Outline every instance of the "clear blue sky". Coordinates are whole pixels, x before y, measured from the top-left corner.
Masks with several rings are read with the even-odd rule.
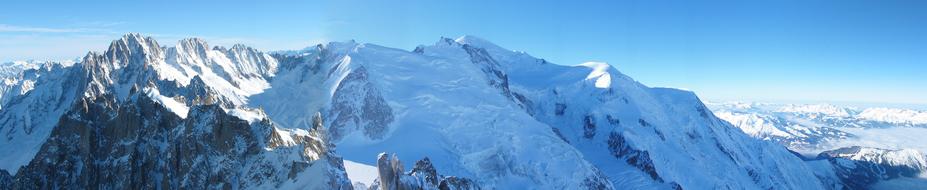
[[[454,37],[469,34],[482,37],[510,49],[523,51],[559,64],[572,65],[588,61],[605,61],[615,66],[622,72],[648,85],[691,89],[707,100],[781,100],[883,102],[927,104],[927,1],[867,0],[793,1],[788,0],[716,1],[504,1],[471,1],[333,1],[319,2],[275,1],[192,1],[105,1],[79,2],[5,1],[0,4],[0,61],[31,59],[58,59],[80,57],[90,50],[102,51],[109,42],[127,32],[137,32],[153,36],[164,45],[173,45],[178,38],[195,36],[205,38],[214,45],[246,44],[265,50],[298,49],[322,42],[355,39],[359,41],[412,50],[418,44],[432,44],[441,36]]]

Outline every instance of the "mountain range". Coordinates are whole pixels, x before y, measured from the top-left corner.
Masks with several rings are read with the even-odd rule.
[[[861,189],[884,186],[884,189],[911,188],[927,188],[927,182],[923,176],[926,156],[922,145],[923,141],[902,138],[901,132],[917,138],[927,135],[927,123],[924,119],[927,112],[913,109],[875,107],[863,108],[825,104],[798,104],[727,102],[713,102],[708,104],[718,117],[729,122],[750,136],[783,145],[793,151],[801,152],[812,165],[819,160],[827,160],[832,166],[825,170],[834,170],[847,186],[853,189]],[[891,182],[906,178],[915,179],[913,183],[895,187]]]
[[[411,51],[352,41],[322,44],[300,50],[264,52],[243,45],[211,46],[201,39],[184,39],[171,46],[163,46],[150,37],[128,34],[112,42],[104,52],[91,52],[74,63],[21,63],[3,65],[4,82],[0,88],[0,180],[3,189],[127,189],[466,189],[865,189],[879,180],[915,175],[925,170],[921,153],[896,157],[894,151],[843,150],[809,159],[787,149],[793,140],[782,134],[844,138],[846,133],[824,129],[793,133],[775,126],[752,131],[722,119],[734,114],[712,112],[693,92],[677,89],[648,87],[625,75],[607,63],[590,62],[572,66],[558,65],[522,52],[509,50],[477,37],[441,38],[433,44],[418,46]],[[923,118],[901,121],[893,111],[865,112],[851,114],[876,121],[873,125],[898,122],[913,126],[924,125]],[[813,116],[821,120],[862,126],[859,120]],[[874,169],[862,170],[847,164],[848,159],[857,165],[872,164]],[[897,165],[903,163],[900,172],[876,173]],[[419,160],[407,169],[400,160]],[[855,159],[861,154],[884,159]]]

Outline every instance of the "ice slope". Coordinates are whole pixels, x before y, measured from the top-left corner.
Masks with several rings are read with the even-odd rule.
[[[76,97],[80,95],[82,85],[80,81],[73,79],[82,78],[79,67],[56,67],[50,70],[41,73],[41,77],[35,78],[34,89],[25,94],[14,96],[9,99],[0,111],[0,156],[0,168],[15,174],[20,167],[26,164],[31,160],[51,131],[52,126],[58,122],[58,118],[72,105]]]
[[[346,171],[348,177],[354,185],[355,187],[359,186],[355,184],[363,184],[363,186],[367,186],[373,184],[374,180],[378,177],[377,172],[377,166],[363,164],[348,160],[344,160],[345,171]]]
[[[524,53],[507,50],[484,40],[470,36],[457,38],[451,46],[460,46],[485,50],[507,75],[513,96],[525,105],[525,110],[538,120],[548,125],[566,141],[582,152],[584,157],[608,175],[614,186],[634,189],[657,188],[709,189],[730,188],[816,189],[825,187],[804,163],[781,146],[752,139],[714,116],[693,93],[675,89],[649,88],[626,76],[604,63],[586,63],[575,66],[565,66],[552,64]],[[430,55],[426,47],[424,53]]]
[[[543,188],[555,189],[583,187],[587,183],[591,185],[602,181],[601,174],[572,147],[558,138],[547,126],[535,120],[491,83],[481,65],[473,63],[465,50],[458,47],[443,47],[444,55],[434,56],[374,45],[346,42],[329,44],[281,58],[281,70],[271,84],[275,87],[253,97],[252,105],[264,108],[270,116],[286,124],[301,125],[303,113],[323,109],[329,129],[339,148],[339,153],[347,159],[370,165],[369,159],[381,152],[395,152],[407,161],[426,157],[430,158],[437,169],[448,175],[461,176],[475,179],[486,187],[506,189],[513,188]],[[304,105],[280,103],[281,98],[292,97],[290,93],[318,95]],[[298,96],[294,101],[303,102]],[[324,93],[312,93],[315,89]],[[278,90],[276,86],[287,86]]]

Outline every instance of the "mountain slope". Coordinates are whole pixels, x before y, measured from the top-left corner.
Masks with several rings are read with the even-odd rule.
[[[163,47],[150,38],[131,33],[116,41],[104,53],[90,53],[75,66],[55,68],[35,79],[35,89],[13,97],[0,110],[0,131],[4,136],[0,153],[4,153],[2,169],[10,171],[18,187],[49,185],[78,188],[93,185],[115,188],[201,187],[226,188],[349,188],[341,158],[368,165],[376,165],[375,155],[385,152],[397,153],[396,161],[429,158],[430,167],[443,174],[472,180],[473,186],[494,189],[822,189],[838,187],[780,145],[754,139],[716,117],[692,92],[644,86],[605,63],[587,63],[575,66],[558,65],[469,36],[454,39],[442,38],[433,45],[421,46],[412,51],[354,42],[338,42],[270,55],[238,44],[232,48],[212,47],[200,39],[183,39],[173,47]],[[391,171],[408,171],[399,164],[394,164]]]
[[[834,168],[837,176],[851,189],[867,189],[878,182],[902,178],[917,178],[927,171],[927,156],[923,153],[913,150],[891,150],[854,146],[823,152],[818,155],[817,159],[827,160]],[[908,188],[927,188],[922,182],[919,186],[905,187]],[[925,181],[922,177],[919,181]]]
[[[332,125],[331,132],[346,159],[373,165],[368,155],[383,151],[396,152],[405,160],[430,157],[438,169],[452,175],[471,178],[490,188],[522,187],[526,184],[553,189],[570,187],[599,188],[631,187],[636,188],[768,188],[801,189],[830,187],[834,184],[823,184],[799,158],[777,145],[752,139],[714,116],[691,92],[646,87],[621,74],[606,64],[592,63],[572,67],[552,64],[523,53],[510,51],[475,37],[464,37],[456,40],[444,38],[429,46],[420,46],[411,52],[368,44],[350,42],[334,43],[276,55],[282,68],[266,92],[251,97],[253,106],[263,107],[270,116],[289,126],[304,125],[303,113],[321,110]],[[283,101],[293,91],[320,98],[305,101],[300,97]],[[710,175],[690,176],[695,172],[711,172]],[[291,105],[291,101],[307,103]]]
[[[270,56],[243,46],[236,46],[229,50],[218,47],[211,50],[201,39],[185,39],[173,48],[160,47],[154,40],[133,33],[113,42],[106,52],[89,54],[74,66],[53,68],[36,80],[36,89],[12,98],[0,112],[4,142],[0,147],[4,154],[3,170],[13,171],[13,189],[46,188],[61,188],[76,189],[90,187],[113,188],[273,188],[300,187],[314,189],[351,189],[341,159],[327,141],[320,117],[314,117],[312,126],[302,129],[280,128],[259,110],[242,106],[246,96],[260,90],[264,77],[272,74],[275,63]]]
[[[432,160],[436,168],[446,174],[476,179],[488,188],[517,188],[529,183],[533,187],[558,188],[593,187],[604,182],[599,172],[568,144],[564,143],[545,125],[536,121],[514,104],[491,83],[479,66],[469,62],[469,56],[461,49],[449,57],[425,56],[411,52],[368,44],[348,42],[329,44],[281,58],[281,70],[270,85],[286,88],[271,88],[266,92],[252,97],[252,105],[264,108],[270,116],[285,124],[304,125],[304,113],[322,110],[332,137],[338,143],[339,153],[347,159],[373,165],[372,156],[385,151],[398,153],[403,161],[427,157]],[[299,105],[279,101],[291,96],[294,92],[321,96]]]
[[[768,188],[803,189],[824,187],[801,161],[783,148],[772,144],[754,140],[714,116],[693,93],[674,89],[647,87],[626,76],[604,63],[587,63],[571,67],[551,64],[523,53],[511,51],[474,37],[465,37],[455,40],[466,48],[471,47],[485,49],[510,77],[511,91],[525,103],[527,112],[537,119],[549,125],[568,142],[582,152],[585,157],[606,173],[616,187],[646,188],[651,183],[687,189],[705,189],[729,187],[744,188]],[[632,168],[640,172],[628,172],[628,167]],[[706,174],[694,176],[690,173]]]

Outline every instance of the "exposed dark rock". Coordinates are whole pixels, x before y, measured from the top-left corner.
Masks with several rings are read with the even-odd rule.
[[[418,46],[411,52],[418,54],[424,54],[424,46]]]
[[[530,99],[519,93],[513,92],[512,91],[512,96],[515,97],[516,103],[530,115],[534,115],[535,113],[533,109],[532,110],[533,103]]]
[[[401,180],[403,167],[397,156],[393,155],[390,158],[390,154],[382,153],[378,155],[377,164],[379,185],[379,189],[385,190],[404,189]]]
[[[606,115],[606,120],[607,118],[608,123],[614,126],[616,126],[620,125],[620,120],[618,118],[611,115]]]
[[[311,167],[317,168],[310,172],[335,172],[318,175],[326,177],[318,179],[299,179],[316,181],[332,189],[350,189],[339,158],[326,148],[326,143],[296,135],[286,138],[294,141],[281,143],[279,130],[268,120],[250,123],[227,114],[217,105],[192,106],[187,118],[181,118],[145,95],[130,97],[131,101],[120,103],[110,96],[83,99],[62,118],[47,141],[33,160],[16,174],[13,189],[83,189],[87,188],[120,189],[178,189],[195,188],[228,189],[248,188],[264,184],[272,186],[291,180]],[[298,160],[282,160],[266,154],[283,154],[300,155]]]
[[[592,190],[605,190],[612,189],[607,178],[599,171],[597,171],[598,175],[587,177],[583,182],[583,189]]]
[[[462,47],[470,56],[471,62],[478,65],[481,69],[486,75],[491,86],[501,89],[503,91],[503,95],[509,97],[511,93],[509,86],[507,74],[504,73],[500,67],[499,63],[493,58],[490,55],[485,49],[477,47],[472,46],[468,44],[463,44]]]
[[[439,186],[438,184],[438,189],[443,190],[476,190],[481,189],[475,182],[469,179],[453,176],[449,176],[441,180]]]
[[[666,141],[666,138],[664,134],[657,129],[655,128],[653,128],[654,133],[658,135],[657,136],[663,141]]]
[[[347,75],[339,84],[332,99],[331,108],[329,113],[332,120],[330,133],[334,141],[338,141],[345,135],[351,131],[358,130],[362,131],[364,135],[372,139],[379,139],[383,138],[388,130],[389,125],[394,119],[391,107],[387,103],[380,93],[378,89],[368,81],[366,68],[360,67],[354,71]]]
[[[673,190],[683,190],[682,186],[675,182],[671,182],[670,185]]]
[[[6,170],[0,169],[0,190],[8,190],[12,188],[13,184],[13,178]]]
[[[403,167],[397,156],[385,153],[381,153],[378,157],[377,163],[378,177],[369,187],[370,190],[415,190],[430,189],[453,190],[470,190],[481,189],[475,182],[470,179],[452,176],[443,176],[438,174],[431,162],[428,158],[417,161],[414,167],[408,172],[403,173]]]
[[[562,140],[568,143],[570,143],[570,141],[566,139],[562,133],[559,129],[560,128],[552,127],[551,128],[552,130],[557,136],[558,137]]]
[[[559,116],[565,115],[564,114],[567,107],[565,104],[560,103],[556,103],[555,106],[555,114]]]
[[[645,127],[650,127],[651,125],[650,123],[645,120],[641,118],[638,122],[639,122],[640,126]]]
[[[516,103],[522,108],[530,108],[530,103],[527,98],[523,97],[519,98],[510,88],[508,75],[504,71],[499,63],[483,48],[472,46],[468,44],[464,44],[461,46],[470,56],[470,61],[480,67],[481,70],[485,75],[489,85],[500,90],[502,95]]]
[[[592,115],[588,115],[584,117],[584,121],[583,130],[584,134],[583,137],[589,139],[591,139],[595,137],[596,133],[596,126],[594,117]]]
[[[436,171],[429,158],[424,158],[424,159],[417,161],[411,171],[411,175],[419,178],[424,179],[425,183],[428,184],[437,186],[440,180]]]
[[[635,149],[629,145],[622,135],[617,132],[610,133],[607,143],[613,156],[620,160],[625,160],[628,164],[637,168],[648,175],[654,180],[658,182],[663,182],[663,180],[656,171],[655,167],[654,167],[648,151],[643,151]]]

